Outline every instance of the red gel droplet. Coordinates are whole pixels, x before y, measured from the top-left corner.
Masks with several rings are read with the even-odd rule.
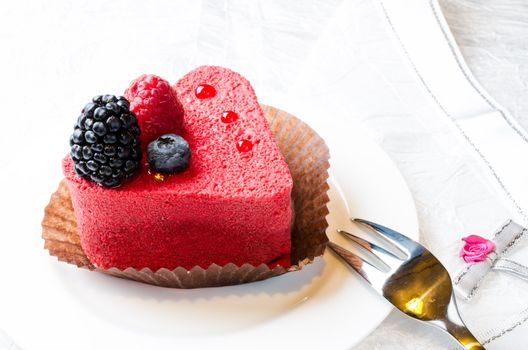
[[[206,84],[202,84],[197,87],[195,91],[195,94],[197,98],[202,99],[214,97],[216,95],[216,91],[214,87],[210,85]]]
[[[224,112],[221,117],[221,121],[225,123],[231,123],[237,120],[238,118],[238,114],[232,111],[226,111],[228,112]]]
[[[236,145],[238,150],[241,152],[247,152],[251,150],[253,146],[253,143],[250,141],[246,139],[238,141]]]

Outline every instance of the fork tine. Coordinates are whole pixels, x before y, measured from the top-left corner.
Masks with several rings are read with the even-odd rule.
[[[412,256],[420,252],[424,249],[421,245],[415,242],[407,237],[396,231],[376,223],[366,220],[355,218],[353,221],[366,226],[379,233],[385,237],[389,241],[393,244],[399,247],[399,248],[404,254]]]
[[[388,274],[381,271],[376,267],[371,264],[359,256],[336,244],[332,242],[328,242],[327,245],[333,253],[343,260],[371,285],[376,288],[380,286],[374,286],[373,282],[378,281],[384,280],[388,278]],[[377,276],[382,278],[372,278]]]
[[[403,256],[399,256],[396,254],[382,247],[377,244],[360,237],[354,234],[344,230],[338,229],[337,231],[344,236],[349,239],[353,241],[355,241],[353,240],[359,241],[360,244],[365,244],[371,247],[372,249],[384,254],[391,256],[399,260],[403,260],[405,254],[402,252],[400,250],[397,246],[393,245],[390,241],[386,240],[391,246],[392,247],[400,252]]]
[[[371,244],[368,242],[360,238],[353,237],[353,235],[348,236],[345,231],[339,230],[337,231],[342,234],[349,239],[360,252],[363,255],[362,260],[376,268],[384,272],[390,271],[390,266],[385,262],[377,255],[368,248]]]

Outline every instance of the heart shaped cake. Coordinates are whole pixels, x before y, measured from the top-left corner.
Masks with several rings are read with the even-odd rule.
[[[72,151],[63,161],[63,169],[71,196],[83,251],[94,266],[103,269],[149,268],[154,271],[161,268],[172,269],[178,267],[189,269],[195,266],[206,268],[212,264],[271,264],[278,261],[289,262],[291,243],[292,205],[291,201],[292,181],[291,175],[249,82],[239,74],[228,69],[214,66],[202,66],[192,71],[179,80],[171,89],[178,102],[176,108],[155,99],[156,87],[150,90],[151,96],[131,89],[125,94],[134,112],[136,105],[156,103],[162,107],[155,113],[136,112],[139,122],[129,121],[119,108],[128,108],[128,101],[102,97],[87,106],[83,113],[92,115],[95,121],[87,132],[86,120],[79,121],[79,131],[74,136]],[[113,129],[120,130],[127,124],[129,129],[112,133]],[[97,118],[104,120],[96,129]],[[113,112],[120,122],[111,119]],[[107,111],[100,110],[103,102]]]

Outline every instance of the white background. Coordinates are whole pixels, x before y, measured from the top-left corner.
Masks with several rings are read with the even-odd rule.
[[[28,200],[43,208],[51,189],[32,185],[36,175],[55,183],[60,177],[60,160],[67,150],[67,140],[77,113],[90,97],[99,93],[124,91],[130,80],[142,73],[155,73],[173,82],[187,71],[200,64],[217,64],[237,69],[252,82],[262,102],[281,107],[310,121],[314,127],[343,115],[355,118],[369,129],[373,138],[389,153],[404,175],[415,197],[422,229],[423,242],[441,256],[456,252],[458,242],[443,237],[443,232],[478,233],[485,235],[509,215],[508,209],[497,203],[497,195],[473,169],[471,155],[460,152],[458,135],[450,135],[444,122],[433,118],[431,109],[395,49],[374,6],[367,0],[337,1],[116,1],[15,1],[0,4],[0,93],[2,97],[0,137],[0,170],[9,181],[0,184],[0,194],[16,186],[21,196],[0,199],[0,218],[14,218],[30,223],[36,232],[1,232],[23,236],[17,246],[0,246],[0,252],[43,245],[38,236],[41,213],[26,213]],[[485,88],[526,127],[528,123],[527,81],[528,77],[528,5],[522,0],[443,0],[441,4],[448,22],[470,68]],[[393,313],[358,349],[445,349],[445,338],[418,326]],[[493,327],[508,323],[508,314],[491,310],[486,314],[479,314],[479,321],[468,319],[468,324],[477,326],[486,338],[493,336]],[[495,349],[507,348],[501,341],[506,338],[528,340],[520,326],[493,343]],[[484,286],[491,296],[505,293],[498,287],[514,283],[499,275],[497,285]],[[507,296],[510,301],[526,299],[520,283],[516,292]],[[21,296],[29,297],[37,291],[21,291]],[[31,310],[22,310],[21,315],[31,318]],[[465,309],[468,316],[473,314],[469,304]],[[457,263],[445,260],[454,269]],[[35,285],[47,282],[36,278]],[[13,267],[25,262],[13,261]]]

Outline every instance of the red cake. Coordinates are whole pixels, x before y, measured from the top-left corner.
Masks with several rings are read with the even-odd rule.
[[[189,269],[197,265],[205,268],[214,263],[220,265],[232,262],[238,265],[249,263],[253,265],[268,264],[288,256],[290,249],[290,232],[292,216],[291,200],[292,180],[287,166],[264,116],[250,83],[240,75],[228,69],[203,65],[187,74],[173,86],[184,112],[182,137],[188,142],[192,155],[188,168],[182,172],[168,175],[157,174],[150,169],[144,156],[137,174],[116,188],[102,187],[77,175],[71,157],[67,156],[63,162],[63,170],[68,182],[84,252],[92,263],[99,268],[148,268],[155,270],[162,268],[174,269],[179,266]]]

